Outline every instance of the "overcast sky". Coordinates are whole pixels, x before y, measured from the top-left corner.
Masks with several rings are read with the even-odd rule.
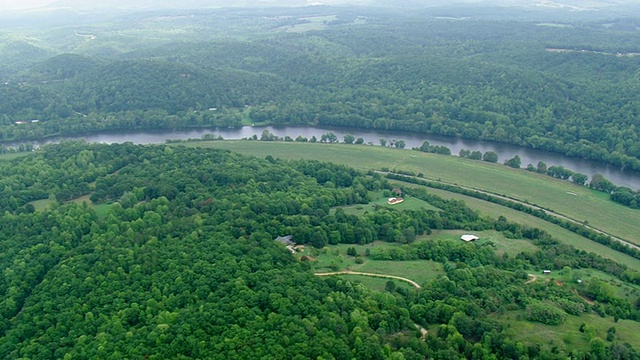
[[[52,2],[52,0],[0,0],[0,10],[7,10],[18,9],[31,8],[41,6]]]

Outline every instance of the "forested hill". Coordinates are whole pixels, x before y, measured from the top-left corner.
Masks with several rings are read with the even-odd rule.
[[[638,359],[637,340],[629,329],[637,328],[640,312],[632,294],[614,291],[609,282],[623,283],[626,289],[640,282],[640,274],[635,270],[557,242],[544,231],[498,219],[484,218],[457,200],[444,200],[419,189],[407,189],[408,194],[429,203],[430,209],[397,210],[380,206],[359,215],[347,214],[340,206],[366,203],[374,193],[393,189],[379,174],[366,175],[346,167],[312,161],[285,161],[273,158],[257,159],[218,150],[195,149],[176,146],[94,145],[69,143],[44,147],[33,155],[0,163],[3,211],[0,220],[0,359],[83,359],[87,358],[212,359],[480,359],[495,358],[566,359]],[[329,244],[397,243],[398,247],[372,246],[368,261],[419,261],[439,263],[443,271],[436,279],[421,284],[421,290],[391,286],[386,292],[377,292],[345,279],[312,276],[309,263],[315,259],[296,257],[274,238],[291,234],[297,243],[320,249]],[[432,230],[459,229],[496,230],[529,245],[516,256],[500,253],[489,243],[481,245],[428,238]],[[543,269],[587,269],[607,277],[607,283],[594,277],[580,292],[549,281],[527,282],[527,272]],[[516,313],[519,322],[544,328],[563,326],[569,340],[543,343],[523,339],[524,328],[511,326]],[[610,324],[605,341],[602,324]],[[420,327],[430,328],[429,334],[421,334]]]
[[[454,7],[448,17],[443,10],[421,10],[408,14],[397,11],[382,12],[378,9],[321,7],[314,9],[285,9],[286,16],[277,16],[278,11],[222,10],[191,17],[162,18],[142,17],[129,29],[134,35],[149,27],[164,35],[156,35],[151,45],[141,42],[138,50],[126,42],[132,38],[114,36],[105,25],[83,33],[88,40],[71,50],[76,54],[62,54],[18,72],[14,70],[0,88],[0,115],[0,140],[36,138],[52,134],[120,128],[239,125],[242,120],[249,123],[338,125],[380,129],[394,129],[505,142],[607,162],[620,167],[640,170],[639,105],[637,101],[640,33],[630,28],[637,20],[580,21],[546,22],[520,19],[490,19],[480,16],[461,16],[467,13]],[[207,14],[231,29],[250,22],[249,30],[241,36],[205,39],[202,29],[213,29]],[[169,31],[177,27],[189,35],[180,40]],[[35,119],[41,120],[34,124],[17,123]],[[119,23],[117,34],[127,33]]]

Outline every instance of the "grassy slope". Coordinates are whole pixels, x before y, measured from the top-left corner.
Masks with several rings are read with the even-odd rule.
[[[262,156],[269,154],[277,158],[290,159],[304,158],[306,159],[327,160],[361,169],[380,169],[384,167],[411,171],[424,174],[426,178],[431,178],[505,195],[547,208],[580,221],[587,220],[591,226],[640,245],[640,221],[640,211],[628,208],[610,201],[607,195],[568,182],[521,170],[512,169],[502,165],[470,160],[457,157],[428,154],[412,151],[384,148],[377,146],[361,146],[338,144],[319,144],[235,141],[193,142],[186,146],[197,146],[223,148],[241,153]]]
[[[405,277],[421,284],[428,282],[438,277],[443,274],[442,264],[432,261],[422,260],[400,261],[388,261],[374,260],[364,257],[365,252],[367,248],[376,247],[392,247],[400,245],[393,243],[378,242],[374,244],[363,245],[347,244],[331,245],[319,250],[305,250],[304,255],[308,255],[313,257],[312,266],[314,272],[324,272],[348,270]],[[364,263],[356,265],[355,258],[346,254],[349,247],[354,247],[359,255],[363,256]],[[337,265],[337,270],[331,268],[331,264]],[[398,279],[395,284],[402,283]]]
[[[496,252],[499,254],[507,253],[510,255],[514,256],[524,251],[534,251],[538,248],[531,242],[523,239],[507,239],[502,233],[492,230],[488,231],[480,231],[470,232],[473,234],[478,236],[481,238],[474,242],[480,245],[490,242],[494,244]],[[460,235],[471,233],[468,231],[460,230],[444,230],[442,231],[434,231],[432,235],[426,236],[423,239],[430,240],[446,240],[460,242]]]
[[[603,318],[595,314],[583,314],[581,317],[569,315],[565,323],[557,326],[551,326],[524,320],[518,320],[517,315],[523,313],[520,311],[508,313],[500,317],[500,321],[511,328],[511,334],[515,339],[520,340],[526,343],[533,343],[543,345],[548,344],[552,346],[557,346],[561,348],[589,348],[589,343],[587,335],[579,331],[580,324],[585,323],[595,327],[597,336],[604,340],[607,334],[607,330],[611,327],[616,327],[616,338],[619,343],[623,344],[628,342],[635,348],[640,347],[640,332],[637,331],[637,322],[629,320],[620,320],[616,324],[611,316]]]

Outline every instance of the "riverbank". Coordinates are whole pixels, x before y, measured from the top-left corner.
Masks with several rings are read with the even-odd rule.
[[[350,134],[356,138],[363,138],[363,143],[379,147],[381,139],[385,139],[388,145],[394,140],[403,140],[406,148],[420,147],[426,141],[435,146],[445,146],[450,149],[452,154],[456,155],[463,149],[484,152],[491,151],[497,153],[499,163],[518,155],[524,168],[529,164],[535,165],[541,161],[550,166],[559,166],[591,177],[595,174],[600,174],[618,186],[626,186],[633,189],[640,189],[640,173],[622,170],[609,165],[593,161],[565,156],[561,154],[500,143],[426,134],[420,134],[398,131],[384,131],[350,128],[307,126],[242,126],[229,128],[190,128],[168,129],[142,129],[94,132],[67,136],[57,136],[27,142],[36,147],[46,144],[69,140],[83,140],[88,142],[107,143],[161,144],[169,140],[201,139],[208,134],[216,137],[220,136],[226,140],[236,140],[255,136],[259,138],[264,130],[268,131],[281,138],[289,137],[293,140],[299,136],[310,139],[314,136],[319,140],[323,134],[333,133],[339,141],[343,141],[345,135]],[[21,143],[5,143],[4,146],[16,146]]]

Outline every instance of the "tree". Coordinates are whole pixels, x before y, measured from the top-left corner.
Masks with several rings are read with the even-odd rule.
[[[401,140],[397,140],[399,141],[396,141],[394,145],[395,147],[400,149],[404,149],[406,145],[405,142],[406,141]]]
[[[357,255],[357,251],[356,251],[355,247],[348,247],[347,250],[347,255],[351,256],[355,256]]]
[[[344,137],[344,143],[347,144],[353,144],[355,140],[355,137],[351,134],[345,134]]]
[[[498,159],[498,155],[494,152],[492,151],[488,151],[484,153],[482,160],[484,161],[493,163],[497,163]]]
[[[505,161],[505,165],[506,165],[513,168],[520,168],[521,164],[521,160],[519,156],[517,155],[514,156],[514,157]]]
[[[277,140],[277,136],[276,136],[269,131],[268,129],[264,129],[261,135],[260,140],[263,141],[273,141]]]
[[[615,188],[617,186],[610,181],[606,179],[603,175],[599,174],[594,174],[588,186],[596,190],[607,193],[611,193]]]
[[[588,179],[588,176],[584,174],[580,173],[573,173],[573,175],[571,177],[573,183],[583,186],[585,185]]]
[[[546,174],[547,172],[547,164],[541,161],[540,160],[537,164],[537,172],[542,174]]]
[[[364,143],[364,139],[361,137],[360,137],[356,139],[355,144],[360,145]]]
[[[394,292],[396,289],[396,285],[394,281],[392,280],[388,280],[385,285],[385,291],[390,292]]]
[[[385,147],[387,143],[387,140],[383,138],[382,138],[380,139],[379,140],[380,146]]]
[[[472,151],[470,155],[469,154],[469,159],[476,160],[482,160],[482,153],[479,151]]]

